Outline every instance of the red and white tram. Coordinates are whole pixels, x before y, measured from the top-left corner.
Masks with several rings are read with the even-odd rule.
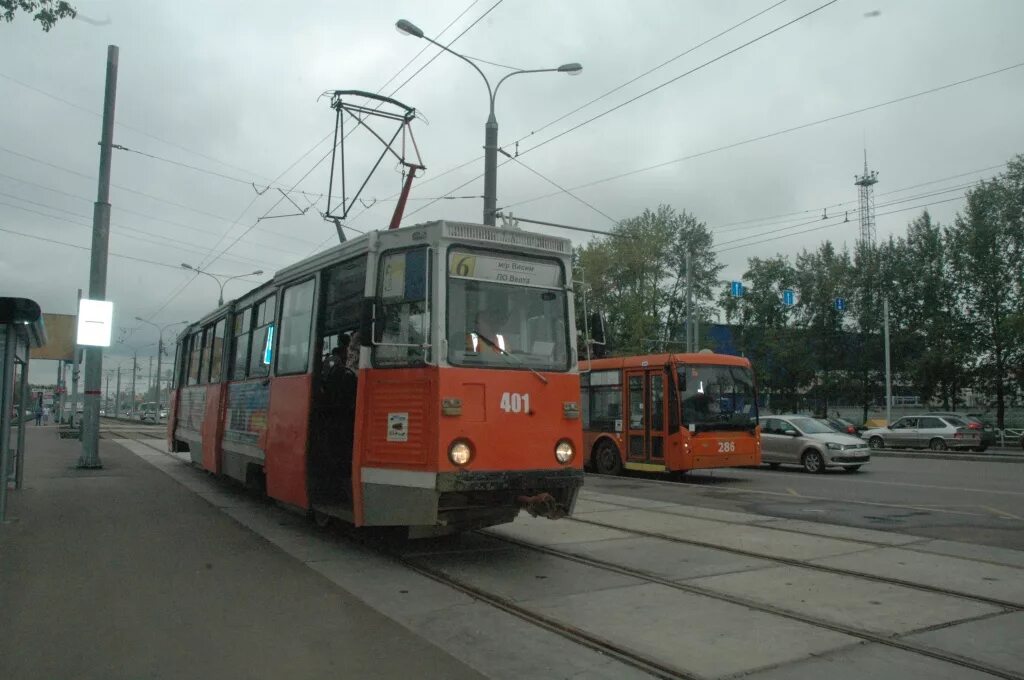
[[[360,526],[408,526],[411,537],[509,522],[523,509],[554,518],[571,512],[584,476],[569,241],[563,238],[473,224],[441,221],[360,236],[277,272],[272,280],[212,312],[179,335],[168,426],[168,442],[173,451],[189,451],[194,464],[258,488],[280,502],[311,511],[318,518],[336,517]]]

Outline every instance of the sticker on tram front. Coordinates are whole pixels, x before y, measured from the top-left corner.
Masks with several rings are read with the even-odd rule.
[[[408,442],[408,412],[401,413],[389,413],[388,418],[387,441],[392,442]]]

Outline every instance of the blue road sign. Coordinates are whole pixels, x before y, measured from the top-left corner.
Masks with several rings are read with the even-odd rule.
[[[795,291],[786,288],[783,292],[782,300],[783,298],[783,304],[787,306],[793,306],[795,303]]]
[[[743,293],[743,285],[741,281],[731,281],[731,295],[734,297],[741,297]]]
[[[839,297],[835,299],[835,306],[836,310],[841,312],[845,311],[846,307],[846,302],[844,298]]]

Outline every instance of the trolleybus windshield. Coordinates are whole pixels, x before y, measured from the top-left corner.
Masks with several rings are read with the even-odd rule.
[[[447,340],[449,362],[454,365],[564,371],[569,369],[568,314],[562,267],[557,261],[517,255],[454,249],[448,255]]]
[[[678,369],[680,397],[683,422],[686,426],[695,425],[695,431],[741,429],[750,429],[757,425],[758,417],[752,369],[741,366],[713,365],[680,365]]]

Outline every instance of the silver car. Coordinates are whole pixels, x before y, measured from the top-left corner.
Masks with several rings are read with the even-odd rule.
[[[855,471],[870,461],[870,451],[866,442],[856,437],[835,431],[826,423],[810,417],[795,415],[779,415],[760,417],[761,433],[762,461],[775,468],[784,463],[802,465],[806,471],[814,473],[823,472],[829,467]]]
[[[966,421],[953,416],[923,415],[925,416],[908,416],[899,419],[887,427],[866,430],[861,435],[874,450],[886,447],[903,448],[927,448],[937,451],[944,451],[950,449],[969,449],[981,447],[981,431],[970,429]]]

